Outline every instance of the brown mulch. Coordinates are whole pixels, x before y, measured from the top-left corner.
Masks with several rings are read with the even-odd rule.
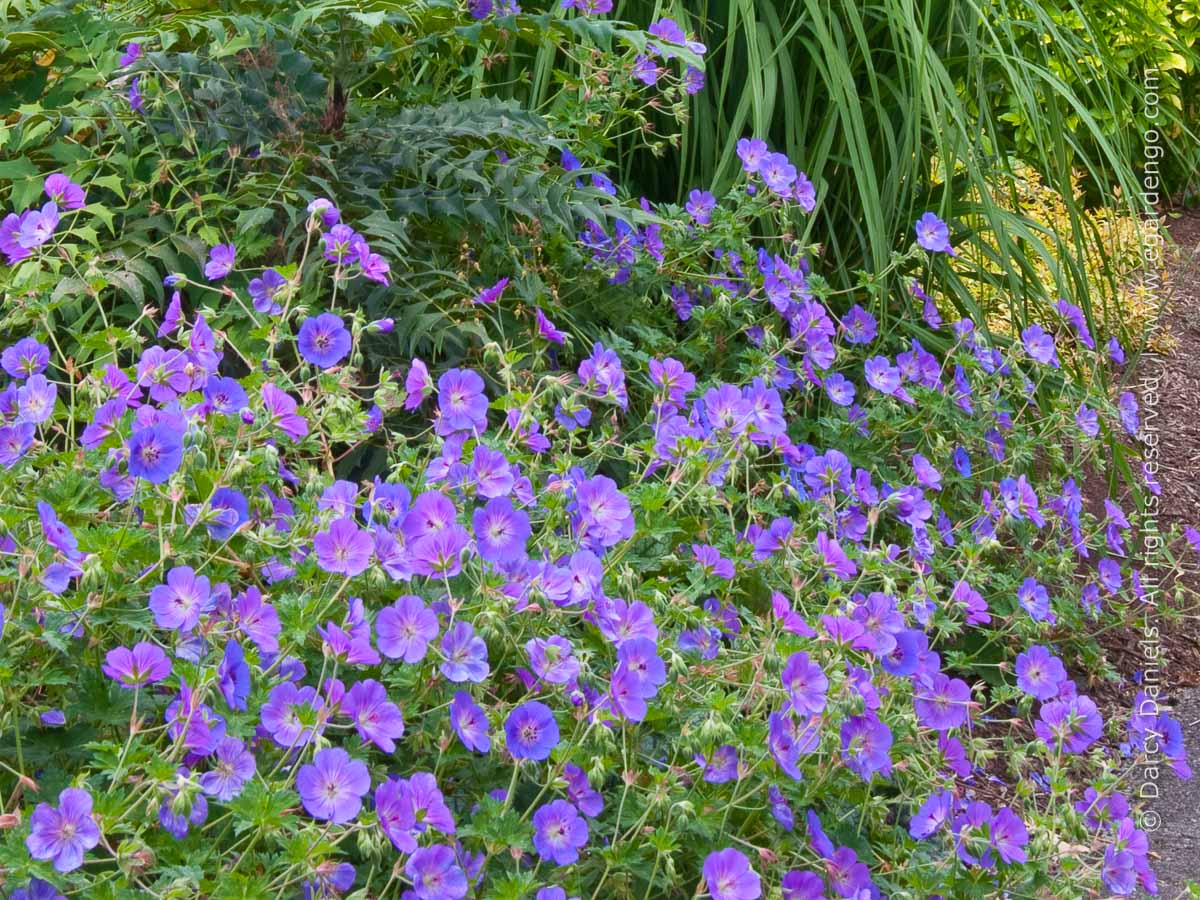
[[[1157,531],[1166,536],[1173,528],[1200,527],[1200,215],[1184,215],[1166,222],[1177,247],[1171,263],[1167,303],[1160,329],[1174,337],[1175,349],[1165,356],[1149,354],[1140,358],[1125,389],[1134,391],[1143,405],[1143,425],[1157,433],[1159,460],[1158,480],[1162,487]],[[1126,718],[1144,672],[1155,663],[1147,652],[1157,651],[1163,707],[1170,706],[1182,724],[1190,758],[1197,759],[1200,742],[1200,580],[1194,553],[1181,541],[1171,545],[1174,551],[1185,558],[1187,569],[1177,582],[1167,578],[1159,587],[1159,607],[1146,621],[1159,629],[1156,641],[1145,645],[1141,612],[1131,625],[1098,636],[1108,661],[1123,677],[1088,687],[1107,714]],[[1142,785],[1152,784],[1157,796],[1144,798],[1141,825],[1150,833],[1152,854],[1159,879],[1160,896],[1172,900],[1188,896],[1188,882],[1200,880],[1200,777],[1182,782],[1164,766],[1155,778],[1140,772]],[[1100,478],[1084,486],[1089,509],[1101,511],[1107,485]],[[1152,404],[1146,383],[1157,389]]]

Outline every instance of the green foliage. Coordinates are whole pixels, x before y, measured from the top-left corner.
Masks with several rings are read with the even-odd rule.
[[[450,314],[484,285],[522,269],[512,288],[533,304],[559,309],[558,298],[576,291],[589,301],[567,317],[589,331],[628,323],[629,299],[619,290],[595,297],[602,279],[575,249],[574,233],[585,223],[640,218],[594,187],[579,184],[559,166],[560,152],[576,138],[570,123],[481,88],[472,58],[520,42],[557,41],[594,43],[597,53],[631,54],[646,42],[641,32],[609,23],[567,21],[546,14],[517,17],[511,30],[488,23],[466,24],[451,5],[414,3],[325,4],[287,10],[252,5],[224,10],[185,8],[168,17],[148,4],[103,12],[67,3],[43,7],[17,25],[8,49],[12,67],[29,70],[10,82],[30,99],[0,131],[0,173],[11,183],[8,204],[20,208],[37,193],[31,167],[62,168],[93,185],[111,242],[89,290],[116,294],[108,306],[113,324],[133,322],[146,302],[164,304],[163,292],[146,265],[196,275],[206,245],[236,238],[242,258],[271,263],[296,249],[305,237],[293,209],[318,195],[332,197],[394,263],[394,289],[356,292],[354,303],[397,320],[399,341],[373,361],[383,366],[418,353],[461,359],[495,337],[487,321]],[[147,52],[130,70],[117,70],[116,57],[129,39],[145,41]],[[126,90],[135,77],[146,100],[145,115],[133,115],[114,92]],[[592,115],[623,108],[629,85],[592,102]],[[65,272],[64,294],[76,293],[89,278]],[[39,47],[58,47],[47,66]]]
[[[737,174],[735,142],[746,135],[766,137],[816,179],[821,205],[811,227],[829,236],[825,251],[845,279],[860,268],[880,269],[911,222],[926,208],[960,224],[955,241],[995,246],[996,273],[979,268],[953,287],[954,302],[966,313],[981,283],[1009,297],[1014,322],[1032,318],[1027,303],[1069,296],[1089,312],[1099,303],[1083,272],[1084,204],[1115,203],[1141,214],[1138,174],[1142,165],[1143,69],[1151,65],[1194,69],[1196,59],[1184,4],[1177,9],[1177,30],[1136,5],[1034,0],[886,0],[879,2],[796,0],[719,0],[661,5],[634,0],[621,4],[621,14],[642,21],[654,9],[674,15],[714,50],[707,61],[708,87],[692,100],[679,151],[652,158],[627,142],[622,149],[631,178],[651,194],[683,196],[693,186],[724,188]],[[1006,210],[989,195],[988,185],[1006,184],[1020,160],[1033,165],[1067,202],[1071,227],[1064,233],[1045,233],[1019,211]],[[1167,135],[1174,173],[1170,189],[1182,193],[1195,169],[1195,117],[1184,114],[1175,72],[1163,71],[1164,92],[1157,125]],[[1032,257],[1059,258],[1048,283],[1035,276],[1028,262]],[[1072,170],[1086,171],[1091,192],[1078,199],[1069,185]],[[887,287],[899,297],[904,288],[892,281]]]

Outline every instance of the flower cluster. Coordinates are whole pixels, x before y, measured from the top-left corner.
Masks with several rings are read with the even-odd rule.
[[[61,173],[55,173],[45,179],[43,192],[48,201],[41,206],[6,214],[0,222],[0,251],[8,265],[15,265],[38,252],[53,236],[60,225],[62,212],[82,209],[85,205],[86,194],[83,188]]]
[[[7,688],[6,727],[20,734],[19,783],[60,789],[57,803],[18,801],[24,854],[0,857],[18,897],[92,891],[112,880],[139,891],[167,872],[181,890],[341,896],[358,885],[424,900],[520,893],[548,900],[604,895],[757,897],[955,896],[962,886],[1028,893],[1069,844],[1092,863],[1060,874],[1123,895],[1154,886],[1146,835],[1138,829],[1121,780],[1130,760],[1158,748],[1188,777],[1179,724],[1145,692],[1122,730],[1081,690],[1065,663],[1086,622],[1121,619],[1124,601],[1145,594],[1128,538],[1138,518],[1110,498],[1101,515],[1084,508],[1080,461],[1099,453],[1098,421],[1136,432],[1137,401],[1061,380],[1060,350],[1109,366],[1072,307],[1000,346],[973,322],[894,311],[914,327],[899,338],[866,306],[822,296],[803,253],[719,237],[704,278],[668,290],[683,321],[697,298],[748,317],[734,367],[697,364],[685,341],[675,356],[640,354],[599,335],[577,362],[563,365],[564,334],[537,308],[538,341],[525,366],[409,361],[401,373],[366,374],[353,366],[358,343],[391,328],[331,299],[349,278],[387,285],[390,268],[326,199],[304,211],[314,257],[252,273],[237,269],[237,241],[210,247],[199,279],[171,272],[162,323],[139,319],[139,346],[75,366],[44,332],[19,335],[2,352],[0,490],[6,502],[0,660],[31,678]],[[726,216],[794,215],[816,207],[813,183],[762,140],[738,144],[747,180],[727,206],[704,190],[664,225],[585,227],[581,244],[613,273],[706,236]],[[83,189],[55,174],[46,180],[47,207],[5,219],[4,253],[27,260],[54,235],[58,209],[82,209]],[[927,213],[907,261],[952,251],[947,224]],[[213,295],[254,323],[242,338],[211,326]],[[687,38],[663,20],[646,59],[667,59]],[[506,280],[465,301],[468,308],[503,306]],[[384,460],[368,477],[346,461],[370,445]],[[980,645],[1012,654],[1012,667],[972,659]],[[998,743],[1021,748],[1013,770],[995,763]],[[607,11],[603,3],[569,3],[583,15]],[[1069,444],[1076,457],[1040,451]]]

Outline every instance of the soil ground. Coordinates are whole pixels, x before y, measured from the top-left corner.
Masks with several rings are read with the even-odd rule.
[[[1158,378],[1156,425],[1160,449],[1161,516],[1158,529],[1165,534],[1173,525],[1200,527],[1200,216],[1194,214],[1167,221],[1179,251],[1171,267],[1169,306],[1162,327],[1177,341],[1177,348],[1169,355],[1145,357],[1138,364],[1137,377]],[[1157,782],[1158,798],[1149,801],[1142,817],[1143,826],[1149,831],[1161,896],[1170,900],[1189,896],[1188,882],[1200,882],[1200,775],[1183,782],[1166,769]],[[1200,772],[1200,616],[1193,607],[1162,623],[1162,680],[1168,699],[1183,727],[1189,756]],[[1135,636],[1121,636],[1125,639],[1104,642],[1115,665],[1132,678],[1147,664]],[[1183,576],[1193,598],[1200,585],[1195,555],[1184,548],[1190,571]],[[1136,382],[1128,388],[1139,392]]]

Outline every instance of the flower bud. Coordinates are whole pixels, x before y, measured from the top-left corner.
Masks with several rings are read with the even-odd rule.
[[[395,324],[393,318],[387,317],[375,321],[367,325],[367,330],[374,333],[385,334],[391,333],[394,329]]]

